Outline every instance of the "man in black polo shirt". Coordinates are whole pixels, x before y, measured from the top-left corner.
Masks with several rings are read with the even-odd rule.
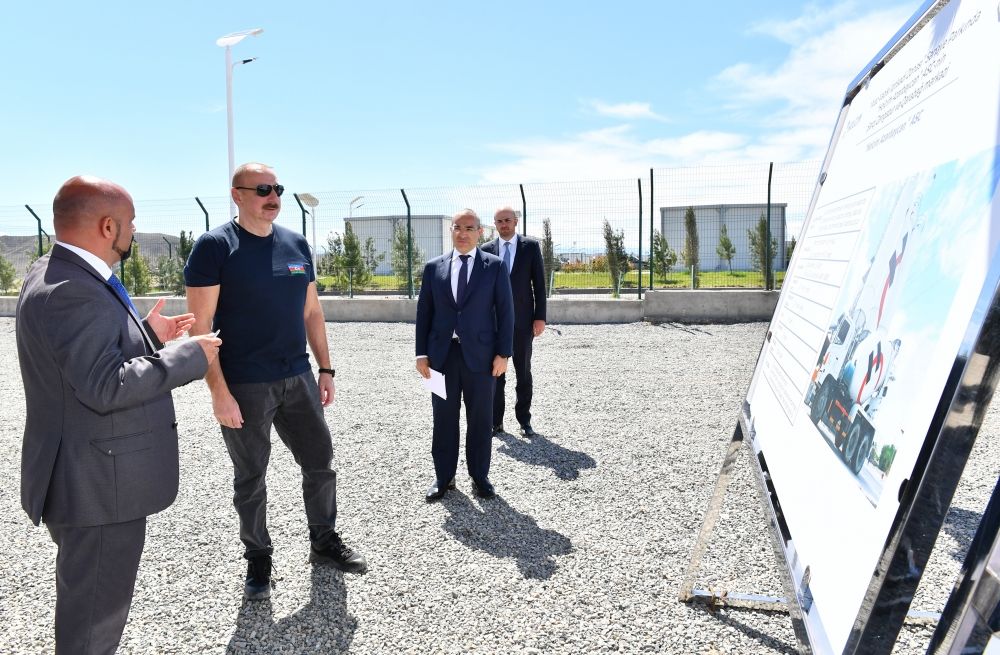
[[[332,440],[322,410],[334,401],[335,389],[322,309],[319,301],[310,251],[305,237],[273,223],[279,214],[283,189],[270,166],[248,162],[234,172],[231,194],[239,210],[239,217],[198,237],[184,270],[188,304],[196,319],[192,335],[218,330],[225,335],[224,348],[206,375],[215,415],[234,466],[234,502],[240,521],[240,534],[248,564],[244,595],[249,599],[269,598],[272,546],[266,525],[266,470],[270,453],[270,433],[272,424],[302,469],[303,494],[311,544],[310,562],[328,564],[345,571],[361,573],[368,567],[365,558],[344,544],[336,531],[336,472],[331,468]],[[319,366],[318,381],[312,377],[306,346],[307,342]]]

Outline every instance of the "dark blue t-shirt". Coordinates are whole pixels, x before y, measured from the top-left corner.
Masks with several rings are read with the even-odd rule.
[[[221,330],[220,364],[227,382],[236,383],[268,382],[298,375],[310,369],[306,345],[304,309],[308,284],[316,279],[308,243],[300,234],[274,224],[271,235],[264,237],[256,236],[232,221],[199,236],[184,268],[185,284],[192,287],[221,286],[212,328]]]

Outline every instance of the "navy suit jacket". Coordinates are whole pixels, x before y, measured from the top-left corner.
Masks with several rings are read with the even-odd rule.
[[[417,306],[416,329],[416,355],[427,355],[431,367],[440,370],[444,365],[454,332],[461,338],[462,351],[467,367],[476,372],[491,371],[495,355],[510,357],[513,351],[514,310],[509,277],[499,259],[477,248],[474,252],[473,266],[462,305],[456,303],[451,286],[451,251],[429,261],[425,266]]]
[[[543,260],[539,242],[535,239],[521,235],[515,235],[516,247],[513,267],[510,273],[510,280],[514,304],[515,320],[514,319],[515,330],[520,332],[531,331],[533,320],[546,320],[546,284]],[[483,246],[483,250],[502,258],[499,239],[494,239]]]

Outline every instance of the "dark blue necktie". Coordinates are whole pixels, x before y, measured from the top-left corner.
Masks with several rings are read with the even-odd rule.
[[[117,276],[113,272],[108,281],[109,284],[118,296],[137,317],[139,314],[124,286]]]
[[[460,255],[461,263],[458,274],[458,278],[456,298],[456,303],[460,306],[463,302],[468,282],[467,277],[467,270],[469,255]]]

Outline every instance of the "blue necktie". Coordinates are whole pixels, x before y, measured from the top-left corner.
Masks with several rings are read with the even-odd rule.
[[[124,286],[117,276],[113,272],[108,281],[109,284],[119,297],[131,310],[137,317],[139,314]]]
[[[505,242],[504,247],[504,252],[502,260],[504,265],[508,272],[508,276],[511,272],[512,267],[510,255],[510,242]]]
[[[467,277],[467,266],[470,255],[460,255],[461,263],[458,275],[456,302],[458,305],[462,305],[468,283]]]

